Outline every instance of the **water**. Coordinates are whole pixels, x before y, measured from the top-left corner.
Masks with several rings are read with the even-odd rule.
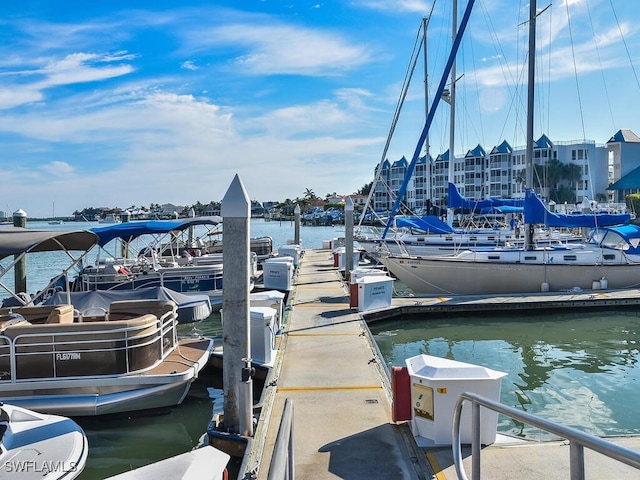
[[[629,312],[590,313],[582,312],[574,314],[530,315],[526,316],[511,314],[507,317],[455,317],[428,319],[415,316],[371,324],[371,331],[388,366],[405,366],[405,359],[422,354],[436,356],[483,366],[507,373],[501,384],[501,402],[505,404],[596,435],[640,434],[640,404],[634,400],[640,396],[640,314]],[[550,439],[549,435],[501,416],[498,423],[498,432],[533,439]]]
[[[198,379],[193,385],[188,396],[182,404],[161,415],[144,416],[139,414],[123,415],[116,417],[75,418],[85,431],[89,444],[89,454],[86,466],[79,478],[83,480],[101,479],[189,451],[200,445],[206,434],[206,429],[214,414],[222,411],[223,405],[222,391],[211,387],[205,379]],[[58,252],[32,254],[27,262],[27,278],[28,290],[32,293],[44,287],[50,279],[69,265],[68,257]],[[274,250],[295,238],[294,222],[266,222],[260,219],[252,219],[250,235],[255,237],[267,235],[273,238]],[[300,236],[303,248],[321,248],[323,241],[344,236],[344,226],[326,227],[300,226]],[[183,337],[197,335],[212,337],[222,337],[221,315],[217,312],[201,322],[179,326],[178,334]],[[51,226],[46,222],[30,222],[27,228],[53,230],[70,230],[85,229],[98,226],[97,221],[89,224],[77,222]],[[14,274],[10,273],[0,280],[12,287]],[[13,259],[7,258],[0,263],[5,266]]]

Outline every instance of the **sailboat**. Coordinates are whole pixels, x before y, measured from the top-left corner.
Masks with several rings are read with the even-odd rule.
[[[620,223],[608,226],[603,225],[629,220],[625,216],[608,218],[585,214],[585,225],[593,227],[588,241],[580,244],[545,246],[541,247],[534,245],[533,234],[536,223],[542,221],[532,212],[539,200],[531,188],[533,176],[533,114],[534,94],[536,1],[530,1],[529,36],[527,120],[526,175],[526,187],[524,213],[524,244],[522,248],[474,248],[452,255],[426,257],[399,255],[388,255],[382,259],[387,269],[416,293],[433,294],[491,294],[530,293],[544,291],[574,291],[579,290],[636,288],[640,286],[640,226],[628,223]],[[550,212],[543,212],[542,218],[548,219]],[[557,222],[570,220],[557,216]]]
[[[54,201],[52,208],[52,219],[48,221],[48,224],[53,225],[55,225],[62,224],[62,220],[58,219],[55,218],[55,203]]]

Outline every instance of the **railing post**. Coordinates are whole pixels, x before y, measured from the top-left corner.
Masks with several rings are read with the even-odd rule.
[[[293,405],[291,400],[287,399],[288,402],[290,402],[290,422],[289,431],[288,454],[288,461],[287,476],[287,480],[295,480],[295,469],[294,446],[294,433],[293,410]]]
[[[472,480],[481,480],[481,457],[480,459],[481,451],[481,428],[480,403],[474,400],[471,402],[472,412]]]
[[[280,423],[268,471],[267,480],[282,480],[284,479],[291,480],[295,479],[294,455],[293,451],[294,447],[293,430],[293,404],[291,399],[286,398]]]
[[[570,441],[570,480],[585,480],[584,452],[584,446],[575,441]]]

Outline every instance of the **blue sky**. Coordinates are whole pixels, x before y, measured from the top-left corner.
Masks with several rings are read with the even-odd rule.
[[[381,159],[421,21],[433,10],[430,0],[277,1],[183,1],[93,2],[28,0],[0,4],[0,155],[2,170],[0,209],[10,213],[22,207],[31,217],[49,216],[55,203],[55,215],[68,215],[85,207],[146,205],[165,202],[183,205],[222,199],[235,174],[239,174],[251,199],[263,201],[302,197],[307,187],[322,197],[329,193],[351,194],[373,179],[373,169]],[[640,133],[639,2],[614,0],[560,0],[538,18],[538,86],[535,136],[546,133],[554,140],[588,139],[603,144],[621,127]],[[528,3],[511,0],[477,0],[457,61],[456,156],[479,144],[488,150],[505,139],[513,146],[524,145],[524,104]],[[387,154],[390,161],[412,156],[425,119],[423,62],[419,61]],[[450,48],[451,1],[437,0],[429,26],[428,84],[433,95]],[[433,156],[448,150],[448,106],[441,102],[429,137]],[[467,1],[458,0],[460,16]]]

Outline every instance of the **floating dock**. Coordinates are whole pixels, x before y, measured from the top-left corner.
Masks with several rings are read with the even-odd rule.
[[[418,447],[407,422],[393,423],[391,411],[392,394],[388,372],[368,329],[367,322],[391,318],[405,314],[483,312],[589,308],[636,308],[640,303],[640,291],[610,292],[569,292],[491,297],[429,297],[393,298],[391,307],[362,314],[350,308],[349,289],[333,262],[332,251],[323,250],[306,250],[297,269],[287,304],[286,320],[272,374],[264,393],[260,417],[252,443],[243,463],[244,472],[266,480],[286,398],[293,403],[295,477],[303,479],[339,478],[396,479],[457,479],[451,448]],[[499,441],[482,449],[482,478],[507,479],[569,478],[569,442],[532,442],[498,435]],[[640,471],[585,449],[585,469],[588,478],[639,478]],[[606,439],[640,451],[640,435]],[[469,479],[471,475],[471,450],[463,448],[464,465]]]

